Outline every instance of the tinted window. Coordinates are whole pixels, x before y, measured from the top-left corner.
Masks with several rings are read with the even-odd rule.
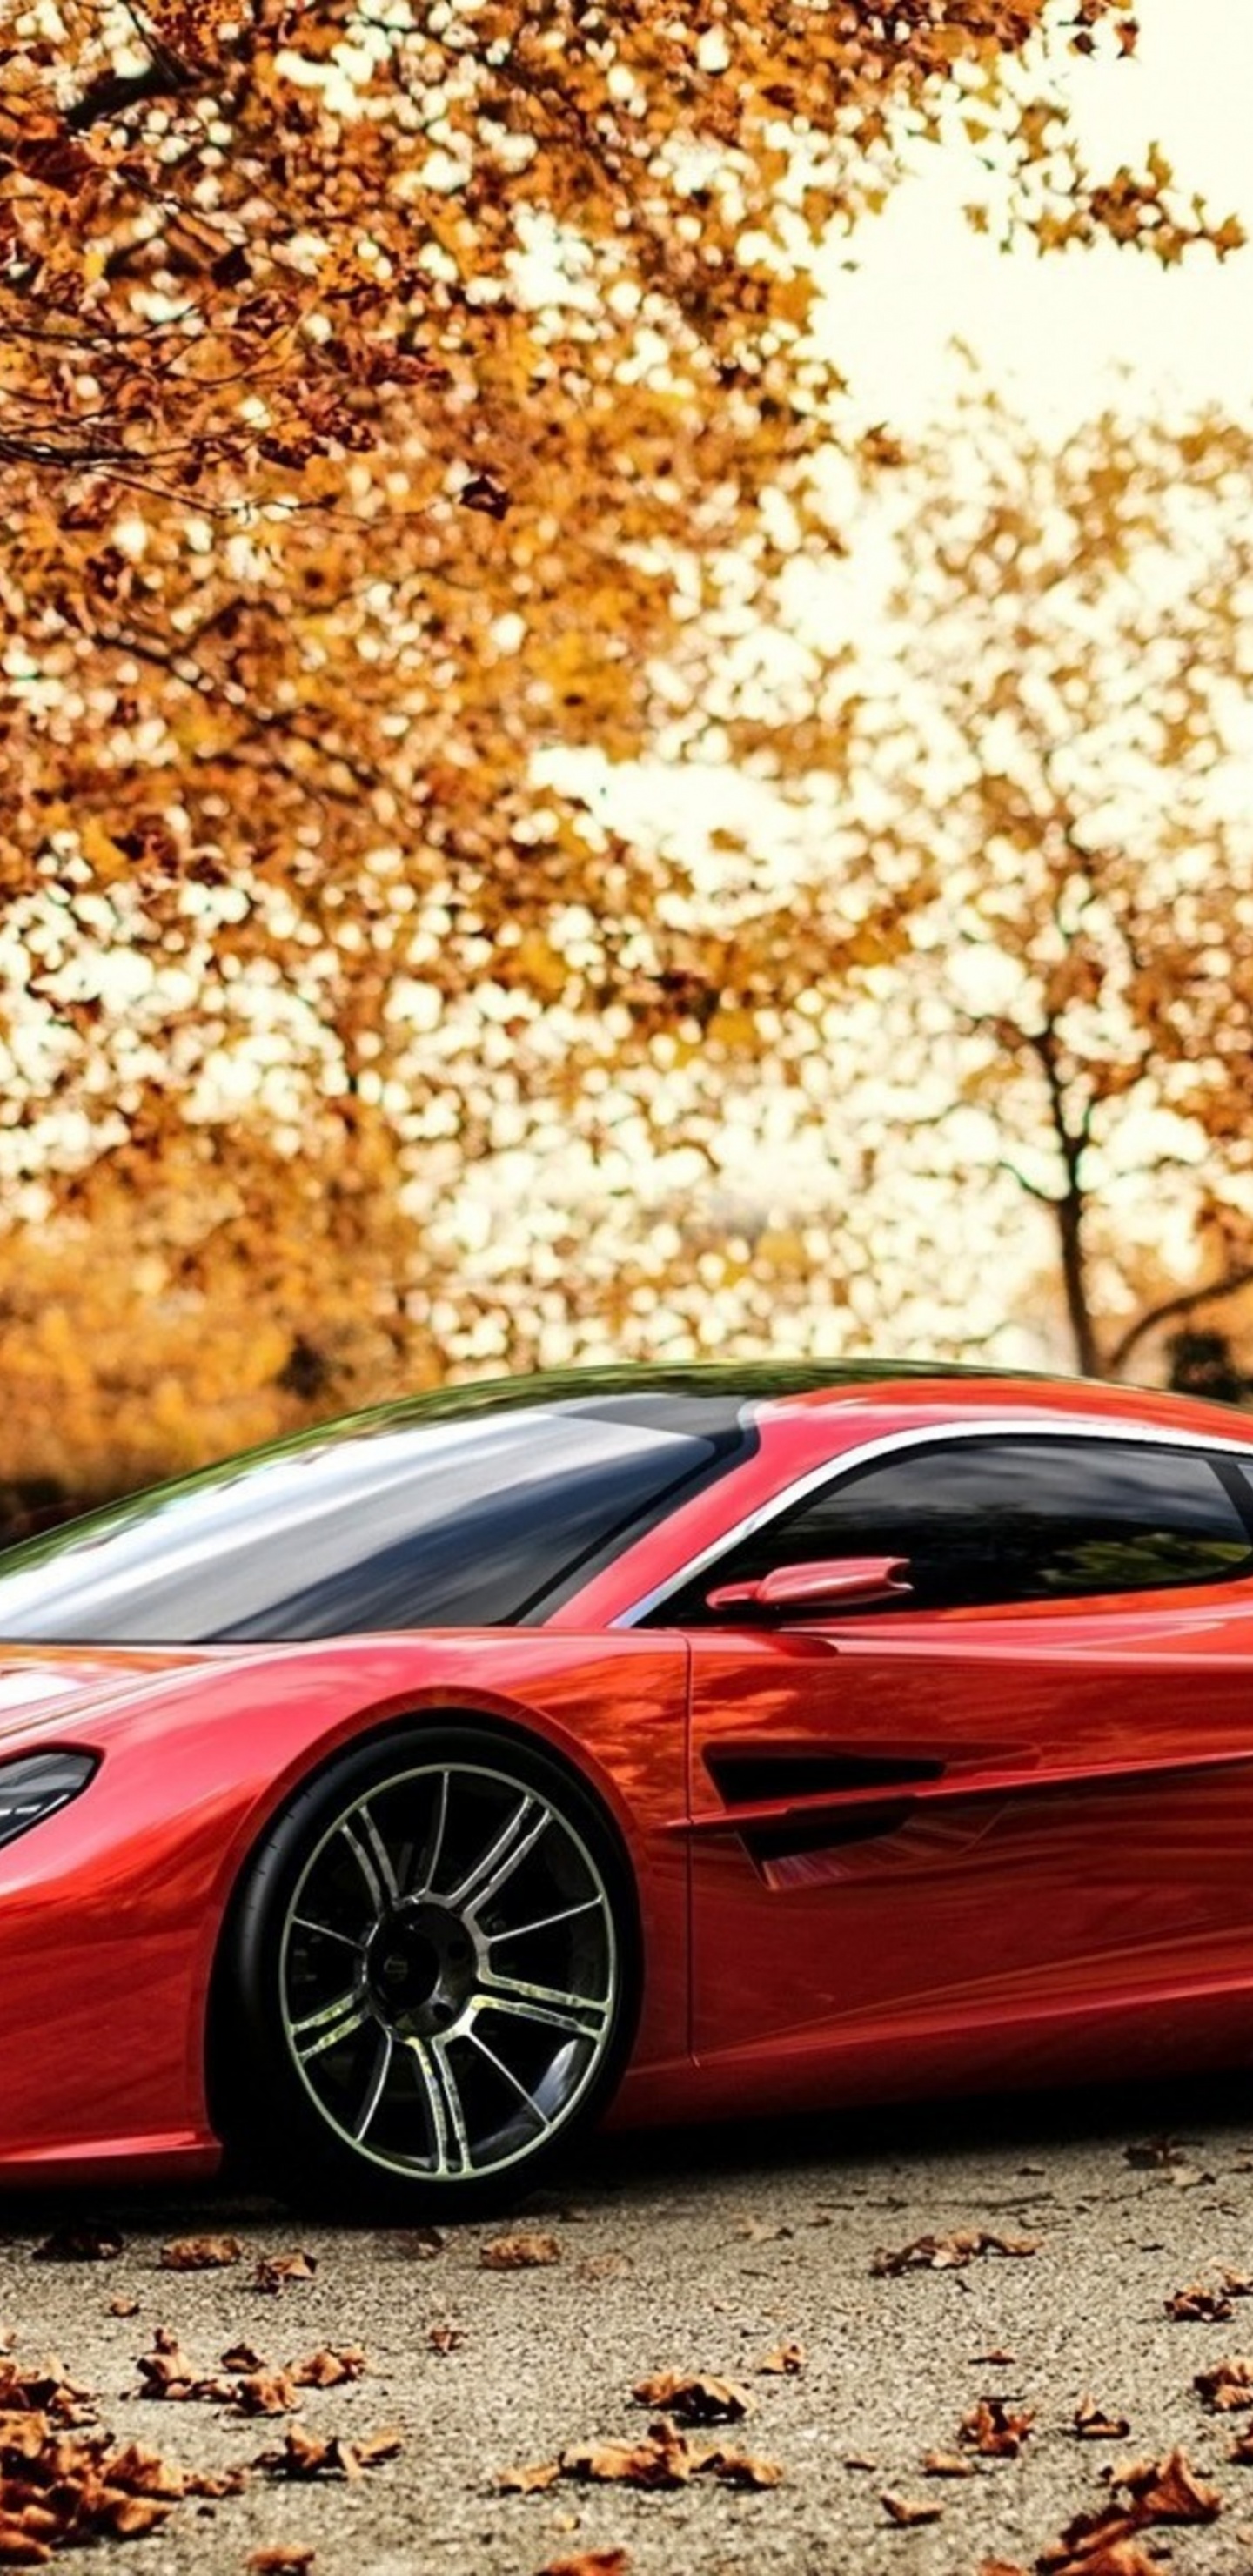
[[[1249,1525],[1233,1497],[1245,1489],[1238,1467],[1194,1452],[1092,1441],[1015,1438],[913,1448],[841,1479],[762,1529],[657,1612],[659,1619],[701,1620],[705,1592],[717,1583],[749,1579],[788,1564],[844,1556],[898,1555],[909,1560],[913,1606],[934,1608],[1112,1593],[1217,1581],[1253,1570]]]
[[[308,1639],[353,1631],[514,1623],[636,1532],[675,1494],[743,1450],[736,1404],[645,1396],[552,1404],[395,1407],[332,1427],[135,1498],[0,1557],[0,1638],[52,1641],[154,1643]]]

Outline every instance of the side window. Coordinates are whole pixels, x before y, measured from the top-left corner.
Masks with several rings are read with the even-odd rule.
[[[1210,1583],[1253,1572],[1253,1487],[1236,1462],[1188,1450],[1079,1438],[988,1437],[912,1448],[835,1481],[734,1548],[653,1614],[671,1624],[708,1624],[719,1618],[705,1609],[704,1596],[714,1585],[754,1579],[787,1564],[847,1556],[896,1555],[909,1560],[913,1607],[938,1608],[1032,1601]],[[852,1615],[883,1615],[870,1605]]]

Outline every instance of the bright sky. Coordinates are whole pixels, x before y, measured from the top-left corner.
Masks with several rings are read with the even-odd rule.
[[[923,175],[895,194],[882,218],[857,244],[858,268],[842,269],[843,248],[833,253],[826,275],[834,338],[859,398],[895,425],[917,427],[940,404],[953,372],[952,340],[967,341],[994,382],[1032,414],[1064,425],[1113,391],[1119,366],[1133,369],[1147,401],[1173,395],[1191,407],[1208,397],[1245,412],[1253,401],[1253,247],[1221,264],[1207,251],[1191,252],[1175,269],[1113,247],[1038,258],[1028,247],[1006,256],[969,229],[961,213],[973,172],[965,155],[930,153]],[[1140,47],[1129,62],[1076,61],[1071,79],[1075,126],[1095,175],[1107,176],[1123,161],[1141,167],[1149,141],[1160,142],[1183,190],[1202,192],[1216,218],[1239,213],[1253,243],[1253,7],[1248,0],[1140,0]]]

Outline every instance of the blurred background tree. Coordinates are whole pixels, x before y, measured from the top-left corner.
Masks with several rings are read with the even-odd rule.
[[[1062,784],[1014,788],[941,668],[940,631],[973,668],[1017,647],[979,579],[992,486],[962,493],[958,536],[942,456],[906,463],[891,429],[862,419],[820,308],[820,259],[859,237],[936,147],[965,156],[976,223],[1052,251],[1111,240],[1164,263],[1239,249],[1240,226],[1178,187],[1165,160],[1090,171],[1072,129],[1069,81],[1136,48],[1126,0],[903,0],[900,6],[569,0],[27,0],[0,64],[0,458],[9,542],[0,570],[4,715],[0,1343],[11,1481],[93,1492],[442,1372],[582,1354],[964,1337],[960,1262],[938,1310],[931,1288],[948,1062],[970,1110],[1004,1062],[1004,1160],[1043,1110],[1058,1225],[1079,1192],[1067,1281],[1077,1348],[1106,1290],[1088,1286],[1107,1134],[1132,1090],[1106,1005],[1139,1014],[1171,1117],[1238,1151],[1245,1108],[1197,966],[1179,1004],[1131,998],[1134,864],[1098,869],[1095,773],[1044,740]],[[914,645],[947,835],[930,830],[909,739],[847,660],[797,632],[797,577],[819,585],[850,548],[865,496],[910,474],[935,623]],[[631,829],[579,765],[738,771],[758,819],[717,835]],[[1033,532],[1010,420],[988,416],[986,474],[1005,480],[1000,551],[1019,546],[1042,690],[1065,618],[1049,611],[1051,530]],[[941,1038],[916,993],[950,878],[961,886],[961,950],[997,945],[1018,978],[1007,1001],[969,990]],[[1092,518],[1093,560],[1144,535],[1102,473],[1098,429],[1058,489]],[[823,1160],[823,1207],[761,1202],[749,1171],[787,1163],[798,1137]],[[1247,468],[1237,433],[1207,423],[1197,505],[1223,515]],[[1032,867],[995,937],[973,843],[990,822],[1003,871]],[[1187,833],[1186,798],[1152,843],[1164,900]],[[1202,941],[1172,917],[1152,953],[1157,983]],[[1068,827],[1103,884],[1087,899],[1061,866]],[[866,819],[868,763],[896,800],[889,824]],[[1106,1018],[1089,1044],[1081,983],[1099,970]],[[1200,741],[1207,718],[1198,681],[1173,740]],[[1043,1008],[1065,1051],[1053,1085],[1038,1048]],[[1169,443],[1126,469],[1165,476]],[[1036,933],[1035,903],[1070,908]]]

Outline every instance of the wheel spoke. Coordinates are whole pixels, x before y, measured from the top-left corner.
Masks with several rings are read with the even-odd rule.
[[[437,2038],[422,2039],[413,2036],[405,2041],[419,2069],[431,2129],[435,2171],[441,2176],[464,2174],[471,2169],[471,2157],[460,2093],[444,2044]]]
[[[432,1890],[442,1852],[447,1819],[450,1782],[449,1774],[446,1769],[439,1775],[439,1785],[434,1814],[423,1857],[414,1872],[411,1892],[419,1897],[427,1896]]]
[[[473,2002],[476,2011],[494,2010],[509,2013],[533,2022],[590,2037],[599,2036],[609,2015],[610,2002],[490,1973],[481,1977]]]
[[[474,1916],[485,1903],[489,1902],[539,1840],[551,1823],[551,1811],[525,1793],[507,1823],[446,1901],[453,1908]]]
[[[395,2050],[394,2034],[388,2029],[380,2028],[380,2044],[363,2106],[354,2126],[353,2134],[359,2142],[365,2139],[381,2103],[391,2069]]]
[[[397,1902],[400,1893],[393,1864],[367,1805],[362,1802],[351,1816],[343,1820],[340,1830],[356,1862],[367,1887],[376,1917]]]
[[[483,1936],[489,1948],[552,1928],[593,1911],[601,1910],[602,1899],[593,1897],[582,1902],[521,1925],[505,1927],[500,1931]]]
[[[364,1946],[361,1941],[331,1926],[303,1916],[293,1916],[292,1928],[338,1943],[349,1948],[359,1956]]]
[[[540,2129],[547,2130],[551,2125],[532,2094],[510,2067],[487,2045],[473,2025],[468,2024],[463,2035],[522,2100],[534,2116]]]
[[[356,1986],[345,1990],[329,2004],[291,2024],[291,2036],[299,2056],[305,2062],[348,2037],[372,2018],[370,2006]]]

